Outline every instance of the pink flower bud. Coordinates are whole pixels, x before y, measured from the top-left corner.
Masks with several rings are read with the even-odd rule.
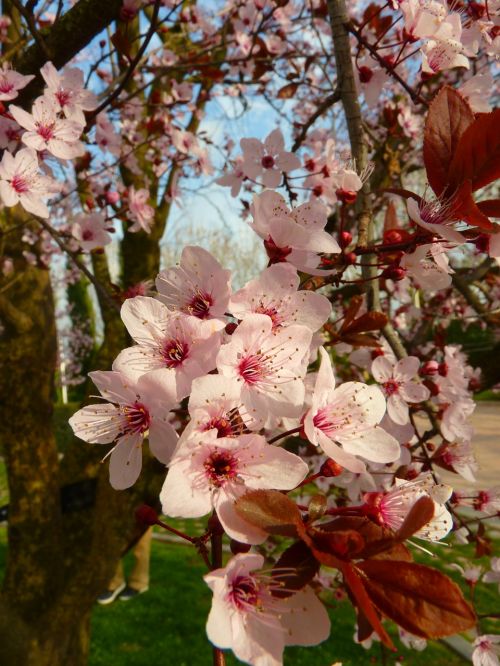
[[[343,249],[349,246],[349,245],[352,241],[352,234],[348,231],[341,231],[339,235],[339,244],[342,249]]]

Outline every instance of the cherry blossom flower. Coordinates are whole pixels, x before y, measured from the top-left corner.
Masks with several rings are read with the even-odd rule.
[[[179,265],[160,272],[156,280],[156,286],[160,295],[160,299],[173,311],[179,311],[203,319],[223,317],[226,312],[231,291],[230,286],[231,272],[222,268],[219,262],[208,252],[201,247],[193,246],[186,246],[182,252]]]
[[[481,512],[494,514],[495,513],[500,512],[500,485],[480,492],[474,501],[474,507]]]
[[[447,406],[443,413],[441,421],[441,431],[444,437],[449,441],[460,440],[470,440],[474,434],[474,430],[472,426],[468,421],[476,406],[474,401],[469,399],[461,399],[455,394],[453,402]]]
[[[181,437],[181,441],[190,437],[193,432],[201,433],[210,430],[216,430],[218,437],[236,437],[245,433],[244,413],[242,416],[241,393],[241,386],[235,379],[219,375],[207,375],[193,380],[188,406],[190,420]]]
[[[495,82],[491,73],[487,71],[476,74],[466,81],[458,90],[468,102],[471,108],[474,113],[488,113],[493,109],[489,103],[488,99],[495,87]]]
[[[100,213],[93,213],[89,214],[82,214],[76,217],[71,230],[73,235],[78,241],[81,248],[85,252],[89,252],[97,248],[101,248],[110,243],[112,239],[110,235],[105,228],[105,221],[103,217]]]
[[[409,37],[416,39],[428,38],[434,35],[447,16],[448,12],[445,5],[438,0],[426,0],[424,3],[420,0],[403,0],[400,4],[400,8],[403,14],[404,20],[405,30]]]
[[[259,277],[247,283],[245,287],[232,295],[229,305],[229,311],[238,319],[243,319],[250,313],[266,314],[271,318],[273,325],[273,331],[294,324],[305,326],[314,331],[318,330],[328,318],[331,312],[331,305],[327,298],[314,292],[305,290],[297,291],[300,280],[298,274],[292,265],[285,263],[273,264],[262,272]]]
[[[242,184],[246,177],[242,167],[243,160],[241,156],[238,156],[235,161],[233,168],[233,170],[226,173],[214,181],[219,185],[231,188],[231,197],[237,197],[241,189]]]
[[[266,138],[263,143],[254,138],[247,138],[241,139],[240,144],[243,151],[243,158],[242,169],[246,176],[254,180],[261,178],[263,186],[270,188],[277,188],[281,181],[283,172],[288,173],[300,167],[300,161],[297,156],[284,150],[284,139],[280,130],[275,128]]]
[[[229,536],[243,543],[262,543],[268,537],[265,532],[240,518],[234,507],[234,502],[250,489],[268,489],[289,490],[295,488],[308,474],[308,466],[301,458],[279,447],[269,445],[262,436],[255,434],[245,434],[238,437],[218,437],[218,430],[212,429],[184,441],[177,449],[169,465],[169,471],[160,494],[163,510],[166,515],[189,518],[200,517],[215,509],[223,527]]]
[[[433,291],[447,288],[452,282],[451,274],[453,270],[449,268],[444,246],[440,244],[431,243],[418,246],[413,253],[405,253],[400,262],[400,266],[407,272],[408,276],[412,277],[419,286],[428,290]],[[439,260],[439,264],[435,261]]]
[[[472,660],[473,666],[499,666],[500,662],[498,657],[500,650],[498,646],[500,643],[500,635],[483,635],[476,638],[473,644],[475,649],[472,654]]]
[[[20,149],[14,157],[8,151],[4,152],[0,166],[0,195],[5,206],[10,207],[20,203],[29,212],[46,219],[49,215],[49,211],[43,199],[49,197],[54,191],[55,183],[51,178],[41,175],[38,170],[39,166],[36,152],[29,148]]]
[[[115,128],[105,113],[100,113],[96,119],[96,131],[95,136],[96,144],[103,150],[108,151],[115,156],[118,157],[120,154],[122,140],[120,135],[116,133]]]
[[[327,214],[326,207],[319,201],[312,201],[289,210],[283,197],[273,191],[266,191],[254,198],[252,209],[253,222],[250,226],[263,239],[266,250],[270,258],[270,263],[289,262],[299,270],[314,275],[326,275],[336,271],[322,268],[322,260],[320,254],[335,254],[341,251],[337,241],[323,230],[327,220]]]
[[[434,502],[435,509],[433,519],[415,534],[416,538],[432,541],[439,541],[449,533],[453,526],[452,517],[444,504],[450,497],[453,489],[449,486],[435,484],[431,474],[426,474],[414,481],[405,481],[395,478],[396,485],[385,493],[368,493],[363,497],[369,515],[381,525],[396,531],[401,527],[411,508],[417,500],[424,496],[430,497]]]
[[[92,92],[85,89],[83,72],[78,68],[65,67],[61,73],[57,71],[52,62],[46,62],[41,69],[40,72],[45,81],[47,87],[43,95],[49,98],[56,102],[57,106],[64,114],[67,118],[71,119],[84,126],[86,121],[83,111],[91,111],[98,107],[98,101],[96,95]]]
[[[387,433],[378,425],[384,416],[386,407],[384,396],[378,387],[365,385],[359,382],[347,382],[336,388],[330,357],[324,348],[320,348],[321,365],[317,376],[313,394],[311,408],[306,414],[304,420],[304,431],[309,441],[316,446],[320,445],[326,454],[349,471],[360,474],[366,472],[366,465],[355,456],[360,456],[373,462],[388,463],[397,460],[400,454],[400,446],[396,439]]]
[[[72,159],[84,153],[84,146],[79,140],[84,126],[72,120],[58,118],[58,111],[54,102],[47,97],[39,97],[34,101],[31,114],[14,105],[10,105],[10,112],[17,122],[27,130],[22,136],[22,141],[30,148],[40,151],[46,150],[53,155],[61,159]]]
[[[493,583],[498,584],[500,593],[500,557],[493,557],[490,562],[491,570],[485,573],[483,579],[484,583]]]
[[[220,333],[212,321],[202,321],[195,317],[170,312],[164,304],[154,298],[138,296],[126,301],[122,306],[121,315],[129,334],[138,344],[123,350],[115,360],[113,368],[121,371],[133,379],[137,379],[143,374],[152,370],[163,369],[165,373],[174,373],[177,384],[177,396],[180,401],[189,394],[192,380],[207,373],[213,369],[220,344]]]
[[[269,316],[261,314],[250,314],[245,318],[232,335],[229,343],[222,346],[217,358],[217,368],[222,375],[235,378],[241,385],[241,400],[251,421],[263,424],[269,415],[298,417],[303,403],[305,390],[302,378],[306,372],[302,361],[308,354],[312,336],[311,330],[303,326],[295,325],[283,328],[276,333],[272,332],[273,323]]]
[[[21,136],[19,125],[15,121],[0,115],[0,148],[13,152],[17,146]]]
[[[455,442],[447,443],[445,449],[440,455],[441,460],[446,466],[462,476],[466,481],[475,482],[475,473],[478,467],[470,441],[463,441],[461,442]],[[443,423],[440,428],[443,429]]]
[[[175,430],[168,421],[169,411],[176,403],[175,382],[173,376],[159,372],[153,372],[141,377],[136,385],[131,385],[123,375],[118,372],[108,371],[98,371],[88,373],[107,403],[90,405],[84,407],[73,415],[69,421],[75,435],[87,442],[102,444],[116,443],[110,453],[110,483],[116,489],[125,489],[134,484],[140,474],[142,463],[142,443],[144,438],[148,437],[150,450],[157,459],[164,464],[168,463],[176,445],[177,437]]]
[[[432,39],[427,42],[422,48],[422,72],[434,74],[440,71],[457,67],[464,67],[469,69],[469,62],[467,57],[464,53],[464,47],[461,41],[462,28],[460,16],[456,11],[449,14],[445,20],[441,23],[438,29],[434,34]]]
[[[137,190],[136,191],[133,185],[128,190],[129,217],[134,220],[134,224],[128,228],[128,231],[134,233],[142,230],[149,234],[151,230],[151,225],[154,218],[154,209],[146,203],[149,199],[149,191],[144,188]]]
[[[207,634],[210,641],[218,647],[231,649],[238,659],[253,666],[281,666],[283,662],[283,653],[285,645],[316,645],[327,639],[330,632],[330,621],[326,610],[309,586],[292,595],[285,597],[276,595],[281,586],[279,573],[274,576],[254,571],[264,566],[264,559],[262,555],[250,553],[234,555],[225,568],[217,569],[204,576],[204,580],[213,592],[213,601],[207,624]]]
[[[466,242],[465,237],[460,233],[454,229],[452,225],[456,222],[453,215],[453,207],[449,204],[443,204],[439,200],[429,201],[422,200],[418,203],[415,199],[410,198],[407,203],[408,215],[415,223],[433,234],[451,242],[460,245]]]
[[[373,361],[371,369],[372,374],[376,381],[381,384],[387,398],[387,411],[390,418],[399,425],[405,425],[409,419],[408,403],[417,403],[427,400],[430,395],[429,389],[421,384],[411,381],[417,375],[420,363],[417,357],[411,356],[401,359],[393,366],[386,357],[380,356]]]
[[[5,62],[0,70],[0,101],[9,101],[15,99],[18,95],[18,91],[26,86],[31,80],[35,78],[34,75],[23,75],[9,68]]]

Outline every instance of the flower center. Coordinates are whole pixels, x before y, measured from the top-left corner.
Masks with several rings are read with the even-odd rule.
[[[211,418],[203,427],[204,431],[216,429],[219,437],[231,437],[235,435],[231,423],[228,419],[222,416]]]
[[[127,432],[139,433],[143,433],[149,429],[150,423],[150,415],[148,409],[141,403],[137,402],[132,405],[121,407],[123,413],[126,418],[127,424],[126,428]]]
[[[23,177],[15,173],[11,181],[11,186],[18,194],[22,194],[28,192],[30,188],[27,180]]]
[[[171,368],[175,368],[181,365],[188,356],[189,352],[189,347],[186,342],[175,339],[166,341],[163,349],[162,354],[166,367]]]
[[[266,169],[270,169],[274,167],[275,163],[274,159],[271,155],[267,155],[262,158],[261,163],[262,167]]]
[[[192,315],[201,319],[206,319],[209,315],[210,308],[214,302],[210,294],[197,290],[196,294],[193,297],[186,307],[188,313]]]
[[[326,435],[334,437],[336,432],[347,427],[351,424],[351,418],[340,411],[338,413],[328,405],[318,411],[313,418],[313,422],[314,426],[326,434]]]
[[[272,321],[273,325],[273,331],[281,326],[283,319],[275,306],[271,305],[266,306],[261,302],[254,311],[255,313],[264,314],[270,317]]]
[[[222,450],[216,450],[207,457],[204,463],[205,472],[211,484],[216,487],[221,487],[229,480],[233,479],[237,476],[238,470],[238,461],[230,452]]]
[[[52,124],[50,125],[38,125],[37,129],[37,133],[46,141],[47,141],[53,138],[54,134],[53,129],[54,129],[54,125]]]
[[[87,229],[83,231],[82,235],[82,239],[86,241],[94,239],[93,238],[93,232],[89,229]]]
[[[271,236],[263,242],[267,253],[270,260],[270,264],[285,262],[288,255],[292,252],[292,248],[288,247],[278,247],[275,243]]]
[[[254,385],[265,378],[266,374],[266,369],[261,354],[245,356],[240,362],[238,366],[238,373],[247,384]]]
[[[384,389],[387,395],[389,396],[394,394],[397,393],[400,385],[400,383],[393,379],[391,379],[383,384]]]
[[[72,94],[70,91],[66,91],[62,89],[59,89],[55,94],[55,96],[59,103],[61,107],[63,107],[68,103],[71,98]]]
[[[249,610],[249,607],[258,608],[262,606],[259,582],[254,578],[250,576],[238,576],[233,582],[228,596],[230,600],[238,610]]]

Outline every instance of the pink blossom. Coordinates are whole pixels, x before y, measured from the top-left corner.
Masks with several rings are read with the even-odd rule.
[[[452,493],[452,488],[448,486],[435,484],[431,474],[426,474],[414,481],[403,481],[396,478],[394,487],[384,493],[367,493],[364,498],[370,514],[378,523],[395,531],[401,527],[411,508],[420,497],[429,496],[434,502],[434,515],[430,522],[418,531],[414,536],[418,538],[430,541],[437,541],[445,537],[453,527],[453,520],[445,505]]]
[[[140,474],[142,463],[142,443],[144,438],[148,437],[150,450],[160,462],[168,463],[176,445],[177,437],[175,431],[168,421],[169,411],[176,403],[175,381],[172,376],[159,372],[153,372],[141,377],[136,385],[131,385],[125,377],[118,372],[106,371],[98,371],[88,373],[107,403],[86,406],[74,414],[69,422],[75,434],[85,441],[100,444],[116,443],[110,453],[110,483],[116,489],[124,489],[134,484]]]
[[[235,197],[239,195],[243,181],[247,178],[242,168],[243,159],[239,156],[235,161],[233,168],[233,170],[226,173],[222,176],[218,178],[215,182],[222,186],[231,187],[231,196]]]
[[[311,201],[289,210],[283,197],[277,193],[270,191],[266,191],[254,198],[252,209],[253,220],[252,229],[263,239],[271,263],[289,262],[299,270],[314,275],[326,275],[336,270],[327,270],[328,263],[323,269],[321,254],[335,254],[340,252],[340,248],[336,240],[323,230],[327,220],[327,213],[326,208],[319,200]]]
[[[0,116],[0,148],[13,152],[19,143],[21,136],[19,125],[14,121],[4,116]]]
[[[476,406],[474,401],[468,398],[460,398],[455,394],[453,402],[447,406],[443,413],[441,421],[441,431],[445,439],[449,441],[460,440],[470,440],[474,434],[474,430],[472,426],[468,421]]]
[[[97,248],[101,248],[110,243],[112,239],[110,235],[106,230],[104,217],[99,213],[92,213],[90,214],[82,214],[76,217],[71,230],[73,235],[79,242],[81,249],[85,252],[89,252]]]
[[[247,283],[247,285],[232,296],[229,305],[229,311],[238,319],[243,319],[250,313],[266,314],[271,318],[273,325],[273,331],[294,324],[298,324],[310,328],[313,332],[321,328],[331,313],[331,305],[326,297],[311,291],[298,290],[300,279],[292,265],[285,263],[273,264],[263,271],[259,277]]]
[[[128,231],[134,233],[142,230],[149,234],[151,230],[151,224],[154,218],[154,210],[147,202],[149,199],[149,190],[142,188],[136,191],[133,185],[128,191],[129,216],[134,220],[134,224],[128,228]]]
[[[281,181],[283,172],[288,173],[300,167],[300,161],[297,156],[284,150],[284,139],[280,130],[275,128],[266,138],[263,143],[254,138],[247,138],[241,139],[240,144],[243,151],[243,160],[242,169],[246,176],[254,180],[261,178],[264,187],[273,188],[278,187]]]
[[[491,560],[491,570],[485,573],[483,580],[486,583],[494,583],[499,585],[499,593],[500,591],[500,557],[493,557]]]
[[[400,4],[400,8],[403,14],[405,29],[409,36],[415,39],[428,38],[433,36],[447,16],[448,12],[446,6],[438,0],[427,0],[423,3],[422,0],[403,0]]]
[[[0,166],[0,195],[5,206],[10,207],[20,203],[29,212],[44,218],[49,217],[49,210],[42,200],[54,192],[54,182],[51,178],[39,174],[37,155],[35,151],[29,148],[20,149],[14,157],[8,151],[4,152]]]
[[[217,358],[217,369],[225,376],[235,378],[241,385],[241,400],[251,421],[263,424],[269,415],[294,417],[299,416],[303,402],[305,390],[302,378],[306,372],[302,361],[308,356],[312,333],[307,327],[295,325],[280,329],[277,333],[272,333],[273,323],[269,316],[261,314],[249,314],[241,323],[233,334],[229,343],[222,346]]]
[[[18,123],[27,130],[22,136],[22,141],[30,148],[40,151],[46,150],[60,159],[72,159],[84,153],[84,146],[79,140],[84,126],[73,120],[59,119],[55,102],[45,97],[39,97],[34,101],[31,114],[14,105],[10,105],[10,112]]]
[[[464,67],[469,69],[469,63],[468,59],[464,53],[464,47],[461,42],[462,29],[460,15],[454,11],[441,23],[438,29],[434,34],[432,39],[427,42],[422,48],[422,71],[431,74],[444,70],[459,67]]]
[[[96,128],[95,139],[97,144],[102,150],[106,150],[115,156],[119,157],[121,148],[121,136],[115,132],[115,128],[105,113],[100,113],[96,119]]]
[[[192,380],[207,373],[213,369],[220,344],[220,335],[217,328],[212,321],[202,321],[195,317],[170,312],[164,304],[154,298],[138,296],[127,300],[122,306],[121,315],[129,334],[138,344],[122,351],[114,362],[113,367],[136,379],[146,372],[162,368],[165,373],[173,373],[177,383],[177,396],[180,401],[189,394]]]
[[[492,109],[488,100],[495,87],[495,83],[491,72],[487,71],[476,74],[466,81],[458,90],[468,102],[471,108],[474,113],[489,113]]]
[[[456,222],[452,207],[448,204],[443,204],[438,200],[429,202],[422,199],[419,203],[415,199],[410,198],[407,203],[408,215],[415,223],[433,234],[451,242],[460,245],[466,242],[466,238],[452,227]]]
[[[421,288],[433,291],[447,288],[452,282],[451,274],[453,271],[449,268],[445,250],[442,246],[438,248],[438,244],[431,243],[418,246],[413,253],[405,253],[400,262],[400,266],[407,272],[408,276],[412,277]],[[440,263],[436,263],[436,257]]]
[[[473,644],[475,649],[472,654],[472,660],[473,666],[499,666],[500,662],[498,657],[499,651],[499,647],[496,646],[500,643],[500,635],[483,635],[476,638]]]
[[[98,101],[96,95],[92,92],[85,89],[83,72],[78,68],[65,67],[60,74],[51,62],[46,62],[40,70],[47,86],[44,95],[54,101],[67,118],[72,119],[84,127],[86,120],[83,111],[91,111],[98,107]]]
[[[500,512],[500,485],[480,492],[474,502],[474,507],[478,510],[484,513],[492,514]]]
[[[475,473],[477,470],[477,464],[470,441],[464,441],[460,442],[455,442],[447,443],[445,450],[441,454],[441,458],[445,465],[460,475],[468,481],[475,482]]]
[[[262,543],[267,537],[266,533],[241,519],[234,508],[234,502],[250,489],[268,489],[289,490],[295,488],[308,474],[307,464],[299,457],[279,447],[269,445],[262,436],[255,434],[245,434],[238,437],[218,437],[218,431],[213,429],[184,440],[177,449],[169,465],[169,471],[160,495],[164,514],[174,517],[193,518],[203,516],[215,509],[224,529],[230,537],[245,543]]]
[[[376,381],[381,384],[387,398],[387,411],[390,418],[399,425],[405,425],[409,419],[408,403],[417,403],[427,400],[430,395],[429,389],[421,384],[411,381],[418,373],[420,363],[417,357],[411,356],[401,359],[393,366],[386,357],[380,356],[373,361],[371,369],[372,374]]]
[[[388,463],[397,460],[400,454],[400,446],[396,439],[387,433],[378,425],[384,416],[386,405],[382,392],[375,386],[368,386],[359,382],[347,382],[336,388],[330,357],[324,348],[320,348],[321,364],[317,377],[312,398],[312,404],[304,419],[304,431],[309,441],[316,446],[320,445],[324,452],[331,458],[350,471],[356,473],[366,472],[366,465],[355,456],[360,456],[373,462]]]
[[[23,75],[11,69],[10,70],[5,62],[0,70],[0,101],[9,101],[15,99],[18,95],[18,91],[26,86],[34,77],[34,75]]]
[[[201,247],[193,246],[187,246],[183,249],[179,265],[160,272],[156,280],[156,286],[160,295],[160,299],[173,311],[179,311],[202,319],[217,318],[223,317],[227,309],[231,290],[230,288],[231,272],[222,268],[219,262],[208,252]]]
[[[284,597],[278,594],[280,587],[280,576],[276,573],[274,578],[268,574],[254,572],[264,566],[264,559],[262,555],[250,553],[235,555],[225,567],[206,574],[204,579],[213,592],[213,601],[207,624],[207,634],[210,641],[220,648],[230,648],[238,659],[253,666],[280,666],[283,662],[283,653],[285,645],[315,645],[325,640],[330,632],[330,620],[325,609],[309,586],[290,596]]]

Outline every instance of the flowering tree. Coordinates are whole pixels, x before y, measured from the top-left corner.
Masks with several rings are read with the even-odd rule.
[[[449,333],[460,320],[480,331],[498,322],[498,199],[493,198],[498,169],[498,112],[491,107],[492,61],[498,50],[498,3],[409,0],[372,3],[340,0],[197,3],[171,0],[60,3],[54,16],[52,3],[9,1],[2,17],[3,68],[0,73],[2,276],[0,295],[3,418],[0,433],[9,479],[9,555],[1,605],[0,626],[6,663],[85,664],[88,647],[88,621],[93,601],[109,580],[118,559],[149,524],[180,532],[157,516],[205,519],[206,528],[196,538],[182,534],[208,566],[205,580],[214,597],[206,628],[216,664],[224,664],[224,649],[255,666],[281,664],[286,644],[315,645],[328,639],[331,625],[323,603],[332,594],[346,594],[357,612],[357,642],[376,637],[393,649],[387,626],[392,620],[408,643],[475,629],[475,664],[495,664],[497,636],[486,634],[474,608],[445,573],[415,561],[422,541],[473,541],[478,556],[492,554],[486,525],[499,511],[498,488],[454,492],[451,473],[474,481],[473,393],[499,380],[491,361],[482,376]],[[89,377],[98,390],[69,420],[77,438],[61,457],[50,425],[57,336],[50,277],[63,263],[67,284],[92,283],[104,334]],[[209,197],[229,187],[267,255],[268,266],[242,285],[231,285],[231,272],[205,248],[187,244],[176,267],[160,267],[160,244],[175,203],[193,202],[192,189]],[[279,122],[260,138],[212,130],[213,103],[238,105],[240,113],[261,102]],[[493,560],[483,582],[497,582],[498,562]],[[116,248],[120,270],[116,273],[108,246]],[[223,561],[223,542],[229,542],[233,556]]]

